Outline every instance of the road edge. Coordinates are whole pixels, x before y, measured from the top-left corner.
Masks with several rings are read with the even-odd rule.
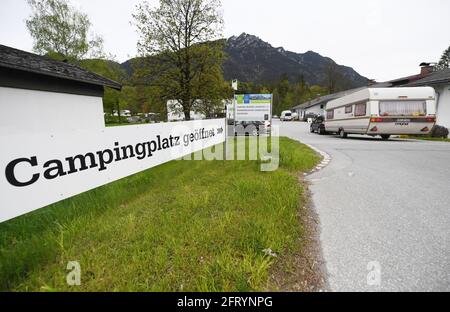
[[[332,160],[332,157],[327,153],[309,144],[304,143],[300,141],[299,142],[307,146],[311,149],[315,151],[317,153],[322,157],[322,160],[320,164],[310,171],[304,173],[304,176],[307,176],[322,170],[329,165]]]
[[[320,218],[314,206],[312,194],[310,190],[310,183],[305,177],[319,171],[328,166],[331,161],[331,156],[327,153],[320,150],[315,147],[295,139],[292,139],[315,151],[322,158],[321,162],[311,170],[307,172],[297,174],[298,183],[302,190],[299,200],[301,204],[298,209],[297,216],[303,235],[297,239],[297,243],[299,247],[297,251],[293,253],[276,266],[275,270],[271,272],[269,283],[276,287],[277,291],[290,292],[330,292],[330,287],[328,281],[328,273],[324,256],[320,237],[321,233]]]

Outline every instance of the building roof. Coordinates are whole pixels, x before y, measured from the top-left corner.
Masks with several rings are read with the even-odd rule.
[[[449,83],[450,81],[450,68],[442,70],[438,71],[437,71],[430,74],[424,78],[411,83],[405,86],[411,87],[409,86],[430,86],[445,83]]]
[[[122,87],[120,83],[114,81],[103,77],[78,66],[64,62],[54,60],[48,57],[41,56],[2,45],[0,45],[0,67],[8,68],[21,71],[27,72],[69,80],[116,89],[120,91]]]
[[[450,69],[446,69],[441,71],[431,72],[423,72],[419,74],[400,78],[380,83],[376,83],[367,87],[358,88],[332,94],[317,98],[313,100],[294,107],[293,109],[306,109],[310,108],[314,106],[320,105],[339,98],[364,89],[367,88],[379,88],[402,87],[430,86],[445,83],[450,83]]]
[[[364,88],[358,88],[344,91],[319,97],[315,99],[299,105],[294,107],[293,110],[298,109],[307,109],[314,106],[323,104],[335,99],[360,90],[365,88],[367,87],[362,87]]]
[[[307,109],[312,107],[315,106],[328,103],[328,102],[350,94],[367,88],[384,88],[393,86],[388,82],[384,82],[386,83],[375,83],[369,86],[361,87],[347,90],[332,94],[320,97],[315,99],[299,105],[292,108],[293,110],[298,109]]]

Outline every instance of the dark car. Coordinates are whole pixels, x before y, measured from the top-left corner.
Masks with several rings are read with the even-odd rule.
[[[313,133],[317,133],[321,135],[325,135],[326,134],[325,123],[325,118],[322,116],[317,116],[313,121],[310,127],[310,132]]]
[[[265,122],[263,121],[255,121],[253,122],[240,122],[236,124],[235,130],[234,132],[235,136],[258,136],[267,133],[268,129]]]

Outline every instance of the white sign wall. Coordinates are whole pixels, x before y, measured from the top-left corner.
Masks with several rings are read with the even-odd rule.
[[[109,128],[95,131],[44,134],[40,133],[20,134],[0,134],[0,222],[5,221],[48,205],[170,161],[221,143],[225,142],[225,119],[209,120]]]
[[[242,95],[235,95],[235,118],[236,122],[245,122],[266,121],[270,121],[272,112],[272,94],[244,94]]]

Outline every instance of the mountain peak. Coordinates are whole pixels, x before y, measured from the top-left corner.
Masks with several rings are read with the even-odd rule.
[[[225,48],[228,58],[224,64],[224,73],[227,80],[236,78],[244,82],[271,82],[276,81],[284,74],[288,75],[289,79],[293,81],[302,75],[309,84],[327,85],[327,69],[333,60],[323,56],[313,51],[309,51],[303,54],[287,51],[282,47],[275,47],[256,36],[244,32],[238,36],[232,36],[227,40]],[[362,86],[367,84],[367,78],[360,75],[350,67],[342,66],[336,64],[341,88],[349,88]]]
[[[272,46],[258,37],[254,35],[248,34],[245,32],[238,36],[239,37],[233,36],[228,39],[228,45],[230,45],[236,48],[250,48],[248,47],[255,48],[272,48]]]

